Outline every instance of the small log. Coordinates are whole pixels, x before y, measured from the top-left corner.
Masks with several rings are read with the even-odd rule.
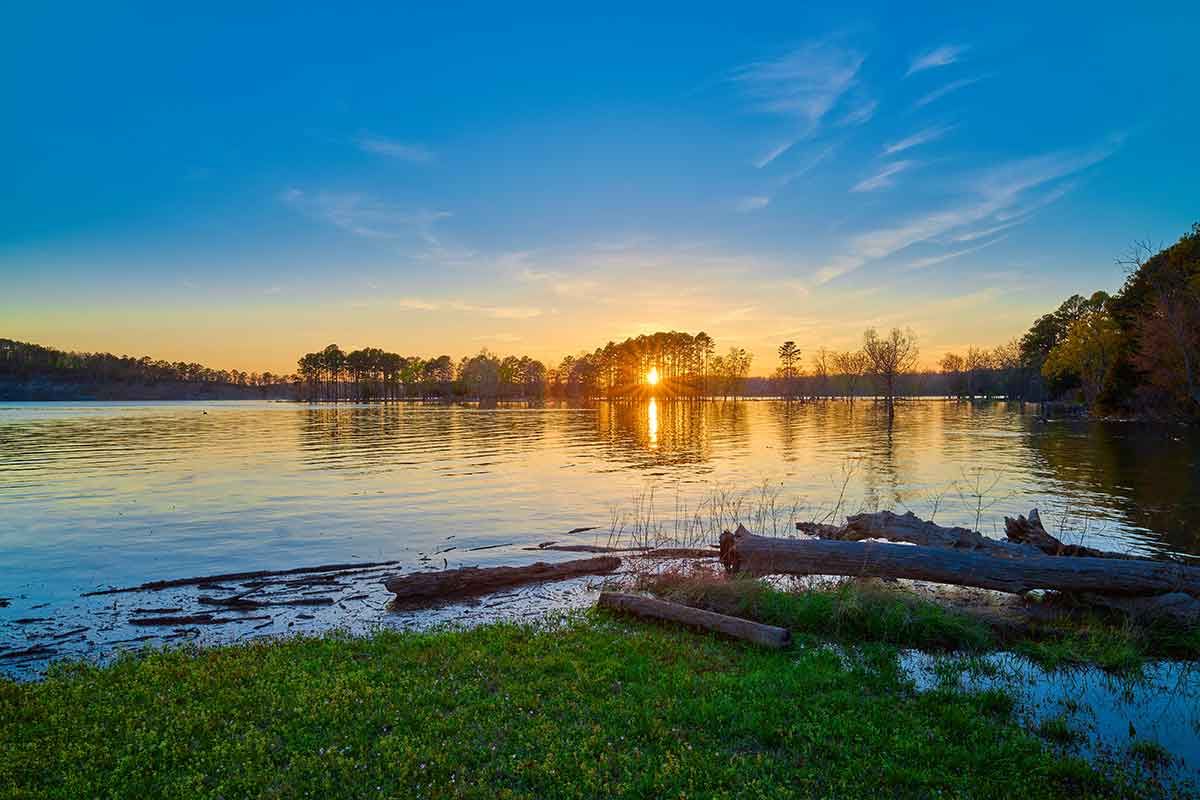
[[[1041,522],[1038,510],[1034,507],[1028,517],[1019,514],[1015,519],[1005,517],[1006,535],[1009,541],[1033,547],[1049,555],[1076,556],[1099,558],[1134,559],[1135,556],[1092,548],[1080,545],[1069,545],[1048,533]]]
[[[1020,594],[1039,588],[1078,593],[1087,592],[1125,596],[1157,595],[1178,592],[1200,597],[1200,568],[1167,562],[1080,557],[1064,558],[1040,554],[1019,558],[1003,558],[980,551],[882,543],[768,538],[754,535],[739,525],[737,534],[722,534],[722,561],[728,571],[753,575],[788,574],[902,578],[968,586]]]
[[[513,586],[560,580],[585,575],[611,573],[620,566],[621,560],[613,555],[552,564],[541,562],[526,566],[481,568],[469,567],[432,572],[421,572],[389,578],[383,581],[384,586],[396,595],[394,602],[408,606],[422,605],[441,600],[488,593]]]
[[[598,601],[598,606],[642,618],[668,621],[719,633],[731,637],[775,649],[787,647],[791,641],[790,630],[666,601],[626,593],[602,592]]]

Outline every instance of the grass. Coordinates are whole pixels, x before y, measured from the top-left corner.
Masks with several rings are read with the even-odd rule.
[[[1047,740],[1062,745],[1068,745],[1077,740],[1081,735],[1071,728],[1069,721],[1066,717],[1061,715],[1053,717],[1046,717],[1039,722],[1037,729],[1038,735]]]
[[[1137,797],[1146,790],[1124,773],[1102,773],[1079,758],[1057,754],[1011,719],[1011,703],[997,693],[916,692],[900,670],[894,647],[866,644],[848,658],[822,646],[768,652],[670,627],[634,624],[593,612],[541,627],[496,624],[466,631],[380,632],[370,637],[299,638],[192,651],[176,650],[122,658],[107,667],[61,666],[42,682],[0,682],[0,798],[236,797],[981,797]]]
[[[1074,619],[1066,619],[1032,628],[1026,636],[1010,645],[1012,649],[1047,669],[1092,665],[1118,674],[1137,674],[1148,660],[1156,658],[1176,658],[1194,660],[1200,658],[1200,630],[1174,627],[1164,623],[1140,625],[1113,617],[1085,615]]]
[[[639,579],[639,587],[665,598],[792,629],[794,633],[847,643],[872,641],[925,650],[948,650],[971,653],[1008,648],[1048,670],[1092,665],[1117,674],[1136,675],[1150,658],[1200,659],[1200,629],[1183,630],[1163,625],[1138,626],[1126,620],[1092,615],[1035,624],[1019,635],[996,633],[986,622],[900,588],[880,583],[848,580],[822,588],[786,592],[753,578],[726,578],[717,568],[689,567],[680,570],[646,574]]]
[[[668,572],[644,576],[639,583],[640,587],[666,598],[791,629],[794,633],[849,643],[878,642],[923,649],[979,651],[991,646],[996,641],[987,625],[962,613],[958,613],[904,591],[848,581],[826,589],[793,592],[776,589],[759,580],[744,578],[725,579],[718,571],[692,570],[685,572]]]

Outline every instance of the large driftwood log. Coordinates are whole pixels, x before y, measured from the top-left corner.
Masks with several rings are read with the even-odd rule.
[[[791,640],[790,633],[787,629],[657,599],[625,593],[602,592],[598,601],[598,606],[642,618],[669,621],[718,633],[767,647],[779,649],[789,645]]]
[[[802,522],[796,523],[797,529],[810,535],[829,540],[858,541],[869,539],[883,539],[931,547],[942,547],[980,551],[1003,557],[1016,557],[1028,555],[1030,551],[1016,544],[992,538],[962,527],[944,527],[917,517],[911,512],[900,515],[887,511],[850,515],[844,527]]]
[[[394,602],[408,606],[425,604],[442,600],[489,593],[497,590],[520,585],[560,580],[585,575],[610,573],[620,566],[621,560],[613,555],[551,564],[540,562],[531,565],[511,567],[470,567],[431,572],[421,572],[391,577],[383,581],[387,589],[396,595]]]
[[[976,587],[1020,594],[1037,588],[1079,593],[1090,592],[1123,596],[1140,596],[1181,592],[1200,597],[1200,569],[1167,562],[1033,555],[1022,558],[1002,558],[979,551],[870,542],[782,539],[755,536],[740,525],[736,534],[722,534],[722,561],[729,571],[755,575],[788,574],[903,578]]]

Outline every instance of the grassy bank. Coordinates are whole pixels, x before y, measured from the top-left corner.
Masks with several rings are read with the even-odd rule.
[[[1103,775],[1081,760],[1061,754],[1011,720],[1012,699],[1003,693],[916,692],[901,673],[892,646],[866,644],[849,659],[826,647],[803,642],[789,652],[768,652],[671,628],[626,623],[595,613],[539,628],[500,624],[464,631],[417,633],[382,632],[368,638],[295,639],[127,658],[107,667],[60,667],[41,683],[0,683],[0,797],[711,797],[929,797],[1135,797],[1150,790],[1121,775]]]
[[[1149,660],[1162,658],[1200,660],[1200,630],[1175,628],[1164,623],[1136,625],[1118,616],[1092,613],[1062,616],[997,630],[984,619],[906,591],[879,583],[850,581],[817,591],[780,591],[757,579],[727,579],[717,570],[689,568],[681,572],[653,573],[639,579],[639,588],[671,600],[787,628],[801,635],[844,643],[876,642],[911,648],[975,653],[999,649],[1015,651],[1048,670],[1091,665],[1115,673],[1134,674]]]

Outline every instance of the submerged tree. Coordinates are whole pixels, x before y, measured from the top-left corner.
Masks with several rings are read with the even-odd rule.
[[[919,354],[915,337],[911,330],[892,329],[886,337],[880,337],[874,328],[869,328],[864,335],[863,352],[866,356],[871,374],[875,377],[879,390],[883,396],[886,404],[889,420],[894,416],[894,403],[896,395],[897,380],[900,375],[911,371],[916,367]]]
[[[799,375],[799,364],[801,356],[801,352],[794,341],[788,340],[778,347],[779,366],[776,371],[781,384],[781,394],[788,398],[794,397],[796,393],[796,380]]]

